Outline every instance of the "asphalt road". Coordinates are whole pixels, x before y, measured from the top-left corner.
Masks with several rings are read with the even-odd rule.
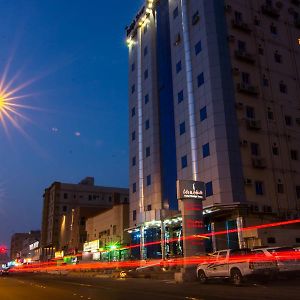
[[[147,279],[114,279],[92,278],[74,278],[54,276],[34,275],[26,275],[20,276],[0,277],[0,300],[78,300],[82,299],[87,300],[116,300],[120,299],[143,300],[177,299],[204,300],[211,299],[215,300],[224,299],[236,299],[240,300],[247,299],[255,300],[268,299],[299,299],[300,291],[300,279],[294,280],[282,280],[267,284],[250,284],[240,287],[233,286],[229,283],[218,282],[213,282],[203,285],[196,283],[191,283],[177,284],[172,281],[162,281]]]

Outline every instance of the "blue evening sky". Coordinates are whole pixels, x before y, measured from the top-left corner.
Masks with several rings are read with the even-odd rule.
[[[10,90],[28,81],[32,82],[14,95],[30,94],[25,98],[14,102],[19,104],[33,106],[38,109],[17,109],[29,122],[19,116],[13,114],[14,119],[22,130],[15,129],[7,120],[8,137],[0,122],[0,243],[8,243],[11,234],[40,228],[43,190],[54,181],[72,182],[76,183],[86,176],[94,176],[97,185],[128,187],[128,141],[127,52],[124,28],[132,19],[144,1],[136,0],[0,0],[0,79],[4,76],[5,65],[12,59],[6,80],[6,84],[17,74],[17,78],[11,86]]]

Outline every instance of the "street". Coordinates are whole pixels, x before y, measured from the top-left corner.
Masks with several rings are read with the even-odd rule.
[[[36,275],[25,274],[27,275],[13,275],[9,277],[0,277],[0,300],[51,300],[56,299],[67,300],[86,299],[84,300],[100,299],[141,299],[145,300],[150,299],[192,299],[196,300],[219,299],[286,299],[299,299],[300,289],[300,280],[286,280],[278,281],[266,284],[250,284],[240,287],[233,286],[229,283],[211,282],[202,286],[198,282],[191,283],[177,284],[172,281],[165,281],[141,279],[115,279],[93,278],[72,278],[64,276]]]

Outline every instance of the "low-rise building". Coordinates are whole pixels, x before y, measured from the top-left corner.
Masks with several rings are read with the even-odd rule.
[[[129,243],[129,234],[125,230],[129,225],[129,205],[127,201],[126,203],[115,204],[112,208],[105,211],[92,218],[87,219],[86,223],[87,241],[84,245],[83,259],[88,260],[117,261],[127,259],[129,255],[128,247]]]

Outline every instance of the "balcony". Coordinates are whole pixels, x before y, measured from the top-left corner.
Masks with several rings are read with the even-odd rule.
[[[247,122],[247,128],[251,130],[260,130],[261,128],[261,122],[258,120],[248,119]]]
[[[258,88],[252,85],[244,83],[239,83],[238,82],[237,87],[238,92],[251,95],[255,96],[259,94]]]
[[[266,168],[267,164],[266,165],[266,160],[264,158],[256,157],[254,158],[252,158],[252,166],[255,168],[262,169]]]
[[[233,27],[239,30],[249,33],[252,31],[248,24],[242,21],[233,19],[232,22],[232,27]]]
[[[239,50],[235,50],[235,57],[240,60],[244,61],[248,63],[254,64],[255,62],[254,56],[246,51]]]
[[[278,19],[280,15],[279,10],[270,5],[264,5],[260,8],[262,9],[262,13],[272,18],[277,19]]]

